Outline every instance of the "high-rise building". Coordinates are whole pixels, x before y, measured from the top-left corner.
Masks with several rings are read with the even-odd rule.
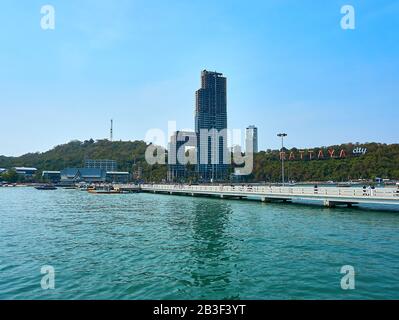
[[[227,81],[223,74],[216,72],[211,72],[204,70],[201,74],[201,87],[196,93],[195,128],[197,136],[197,172],[201,181],[217,181],[224,180],[228,177],[229,159],[230,154],[227,148]]]
[[[246,144],[251,144],[252,144],[252,147],[253,153],[257,153],[258,151],[258,129],[256,126],[252,125],[246,128]],[[248,145],[247,145],[247,149],[248,149]]]

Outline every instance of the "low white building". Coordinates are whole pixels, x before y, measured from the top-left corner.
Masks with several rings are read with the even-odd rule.
[[[38,170],[38,169],[30,167],[15,167],[14,169],[18,175],[22,176],[26,179],[32,179],[36,174]]]
[[[43,171],[42,174],[42,178],[47,181],[55,182],[59,182],[61,179],[61,172],[59,171]]]
[[[107,182],[116,183],[128,183],[130,179],[130,173],[128,172],[109,171],[108,171],[106,174],[106,180]]]

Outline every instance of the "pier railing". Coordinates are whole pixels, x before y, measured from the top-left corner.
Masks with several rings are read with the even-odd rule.
[[[378,188],[374,189],[368,188],[350,188],[328,187],[304,187],[254,186],[247,186],[205,185],[173,185],[175,184],[165,185],[159,184],[153,185],[147,184],[141,186],[143,191],[167,192],[172,193],[203,194],[227,196],[240,196],[247,197],[254,196],[270,198],[284,198],[291,199],[298,198],[327,199],[351,201],[355,202],[369,200],[372,202],[376,200],[386,200],[399,203],[399,188]]]

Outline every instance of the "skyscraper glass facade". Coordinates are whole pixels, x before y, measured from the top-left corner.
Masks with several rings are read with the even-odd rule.
[[[197,160],[197,170],[200,180],[207,181],[216,181],[225,180],[228,175],[230,156],[227,146],[227,81],[223,74],[216,72],[211,72],[204,70],[201,74],[201,87],[196,93],[195,128],[198,143]]]

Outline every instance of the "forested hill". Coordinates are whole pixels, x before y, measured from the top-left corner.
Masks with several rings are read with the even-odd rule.
[[[112,142],[108,140],[99,140],[95,141],[91,139],[83,142],[79,141],[72,141],[66,144],[60,145],[44,153],[31,153],[18,157],[8,157],[0,156],[0,168],[8,168],[21,166],[38,168],[40,170],[60,170],[69,167],[82,167],[84,164],[84,159],[109,159],[118,161],[118,170],[132,172],[135,165],[142,168],[145,172],[151,170],[145,161],[145,151],[148,145],[143,141],[116,141]],[[155,175],[158,166],[152,169]]]

